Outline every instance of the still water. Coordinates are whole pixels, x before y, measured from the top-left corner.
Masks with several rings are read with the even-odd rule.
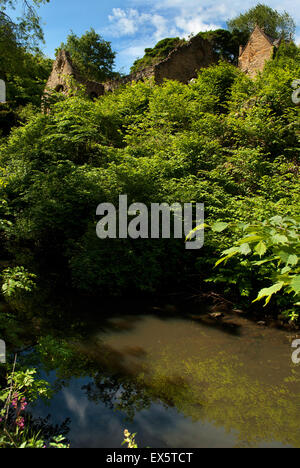
[[[72,447],[120,447],[124,428],[136,433],[139,447],[165,448],[224,447],[300,447],[300,367],[292,363],[291,357],[292,351],[291,342],[295,336],[286,331],[262,327],[242,317],[232,316],[219,322],[198,316],[175,317],[169,314],[149,314],[115,316],[100,324],[94,323],[84,337],[68,338],[67,345],[72,347],[72,354],[63,344],[61,354],[51,358],[53,363],[43,375],[57,387],[49,407],[40,401],[32,412],[39,416],[51,415],[51,423],[60,424],[70,417],[68,437]]]

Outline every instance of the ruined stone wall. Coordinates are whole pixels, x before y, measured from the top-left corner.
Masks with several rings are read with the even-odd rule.
[[[153,66],[144,69],[134,74],[130,74],[125,76],[121,78],[106,82],[104,84],[103,83],[105,92],[112,92],[119,88],[119,87],[135,81],[135,82],[144,81],[150,78],[154,77],[155,73],[154,67]]]
[[[272,58],[273,54],[274,46],[271,40],[257,27],[252,34],[248,43],[244,49],[242,49],[241,54],[239,58],[239,66],[242,71],[246,73],[252,77],[256,75],[258,72],[263,70],[266,62]]]
[[[70,90],[70,86],[68,82],[68,78],[73,78],[77,82],[84,85],[86,88],[87,94],[94,98],[98,97],[104,94],[104,88],[103,84],[93,81],[82,78],[80,74],[76,69],[71,60],[70,56],[67,51],[62,50],[59,53],[53,65],[53,69],[46,85],[45,94],[49,93],[53,90],[67,95]]]
[[[142,70],[134,74],[128,75],[120,79],[104,83],[105,92],[110,92],[114,91],[121,86],[131,82],[145,81],[146,79],[153,78],[157,84],[161,84],[164,79],[176,80],[187,84],[189,80],[197,76],[197,72],[201,69],[209,66],[217,62],[217,58],[214,53],[210,42],[198,36],[194,36],[188,43],[181,45],[172,51],[167,58],[157,64]]]
[[[213,51],[211,43],[199,36],[195,36],[187,43],[180,46],[172,51],[166,59],[154,66],[155,82],[159,84],[163,82],[164,79],[177,80],[184,83],[188,83],[193,78],[197,77],[197,74],[200,69],[205,68],[217,62],[217,58]]]
[[[134,74],[131,74],[121,78],[103,83],[87,80],[81,77],[72,62],[68,52],[61,50],[54,63],[52,72],[47,83],[45,95],[53,90],[68,94],[69,88],[67,77],[73,77],[75,81],[85,86],[88,95],[94,98],[101,96],[106,93],[113,92],[121,86],[133,82],[144,81],[152,77],[157,84],[161,84],[165,79],[175,80],[186,83],[197,76],[198,71],[211,65],[217,63],[218,60],[211,43],[199,36],[195,36],[188,42],[179,46],[171,52],[167,58],[152,66],[144,69]],[[248,43],[244,48],[240,47],[239,67],[243,71],[251,76],[255,76],[257,72],[263,70],[266,61],[272,57],[274,48],[277,45],[257,26],[253,32]]]
[[[64,50],[60,51],[54,63],[52,72],[47,83],[45,94],[49,93],[53,90],[63,93],[67,95],[69,91],[68,77],[72,77],[79,83],[85,86],[88,94],[92,97],[98,97],[106,93],[115,91],[121,86],[131,82],[145,81],[150,78],[154,78],[155,82],[159,85],[165,79],[177,80],[186,83],[191,79],[197,76],[197,71],[218,61],[214,53],[210,42],[198,36],[194,36],[189,42],[178,47],[172,51],[166,59],[153,66],[144,69],[134,74],[127,75],[121,79],[100,83],[83,79],[74,66],[68,53]]]

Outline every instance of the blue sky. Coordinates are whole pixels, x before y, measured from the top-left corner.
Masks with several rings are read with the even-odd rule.
[[[38,10],[42,20],[46,44],[43,49],[46,55],[54,58],[54,51],[72,30],[79,36],[92,27],[107,40],[111,41],[113,49],[117,52],[116,70],[127,72],[135,59],[141,57],[145,48],[155,45],[157,41],[163,38],[176,36],[187,37],[189,34],[225,26],[227,19],[231,18],[257,4],[259,0],[126,0],[50,0],[49,4],[44,5]],[[299,0],[266,0],[265,3],[279,11],[286,10],[293,16],[297,24],[296,42],[300,44],[300,15]]]

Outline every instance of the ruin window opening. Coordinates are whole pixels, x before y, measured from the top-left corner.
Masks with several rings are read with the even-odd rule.
[[[64,86],[62,85],[58,85],[57,87],[56,85],[55,91],[59,93],[63,93],[64,91]]]

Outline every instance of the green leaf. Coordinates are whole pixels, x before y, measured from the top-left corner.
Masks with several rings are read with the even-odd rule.
[[[196,227],[191,231],[189,233],[186,237],[186,241],[187,241],[193,238],[194,234],[198,231],[200,230],[204,230],[204,229],[209,226],[208,225],[204,223],[200,225],[199,225]]]
[[[255,249],[254,249],[257,254],[261,257],[266,253],[267,249],[266,244],[262,241],[260,241],[255,247]]]
[[[250,235],[238,241],[239,246],[240,245],[246,243],[251,243],[257,241],[259,241],[263,238],[259,235],[253,234],[254,235]]]
[[[287,260],[287,265],[291,265],[293,266],[297,265],[298,261],[299,260],[297,255],[293,254],[294,255],[289,255],[288,259]]]
[[[278,292],[282,289],[285,283],[283,282],[279,282],[270,287],[262,289],[259,293],[257,298],[253,301],[253,303],[258,301],[266,297],[265,306],[270,302],[272,296]]]
[[[283,218],[280,216],[274,216],[276,217],[272,217],[270,220],[271,224],[275,225],[279,225],[283,223]]]
[[[225,262],[232,257],[240,252],[240,251],[239,247],[233,247],[223,252],[223,255],[226,255],[218,261],[216,262],[215,267],[222,263],[223,262]]]
[[[219,233],[224,231],[229,225],[229,223],[221,222],[215,222],[211,227],[212,231],[215,232],[219,232]]]
[[[272,241],[276,244],[287,244],[288,242],[288,238],[284,235],[278,234],[274,234],[276,235],[272,236]]]
[[[241,254],[246,255],[250,254],[252,251],[248,243],[247,243],[240,245],[239,251]]]
[[[300,275],[298,275],[294,277],[291,282],[290,285],[293,290],[296,294],[300,293]]]

